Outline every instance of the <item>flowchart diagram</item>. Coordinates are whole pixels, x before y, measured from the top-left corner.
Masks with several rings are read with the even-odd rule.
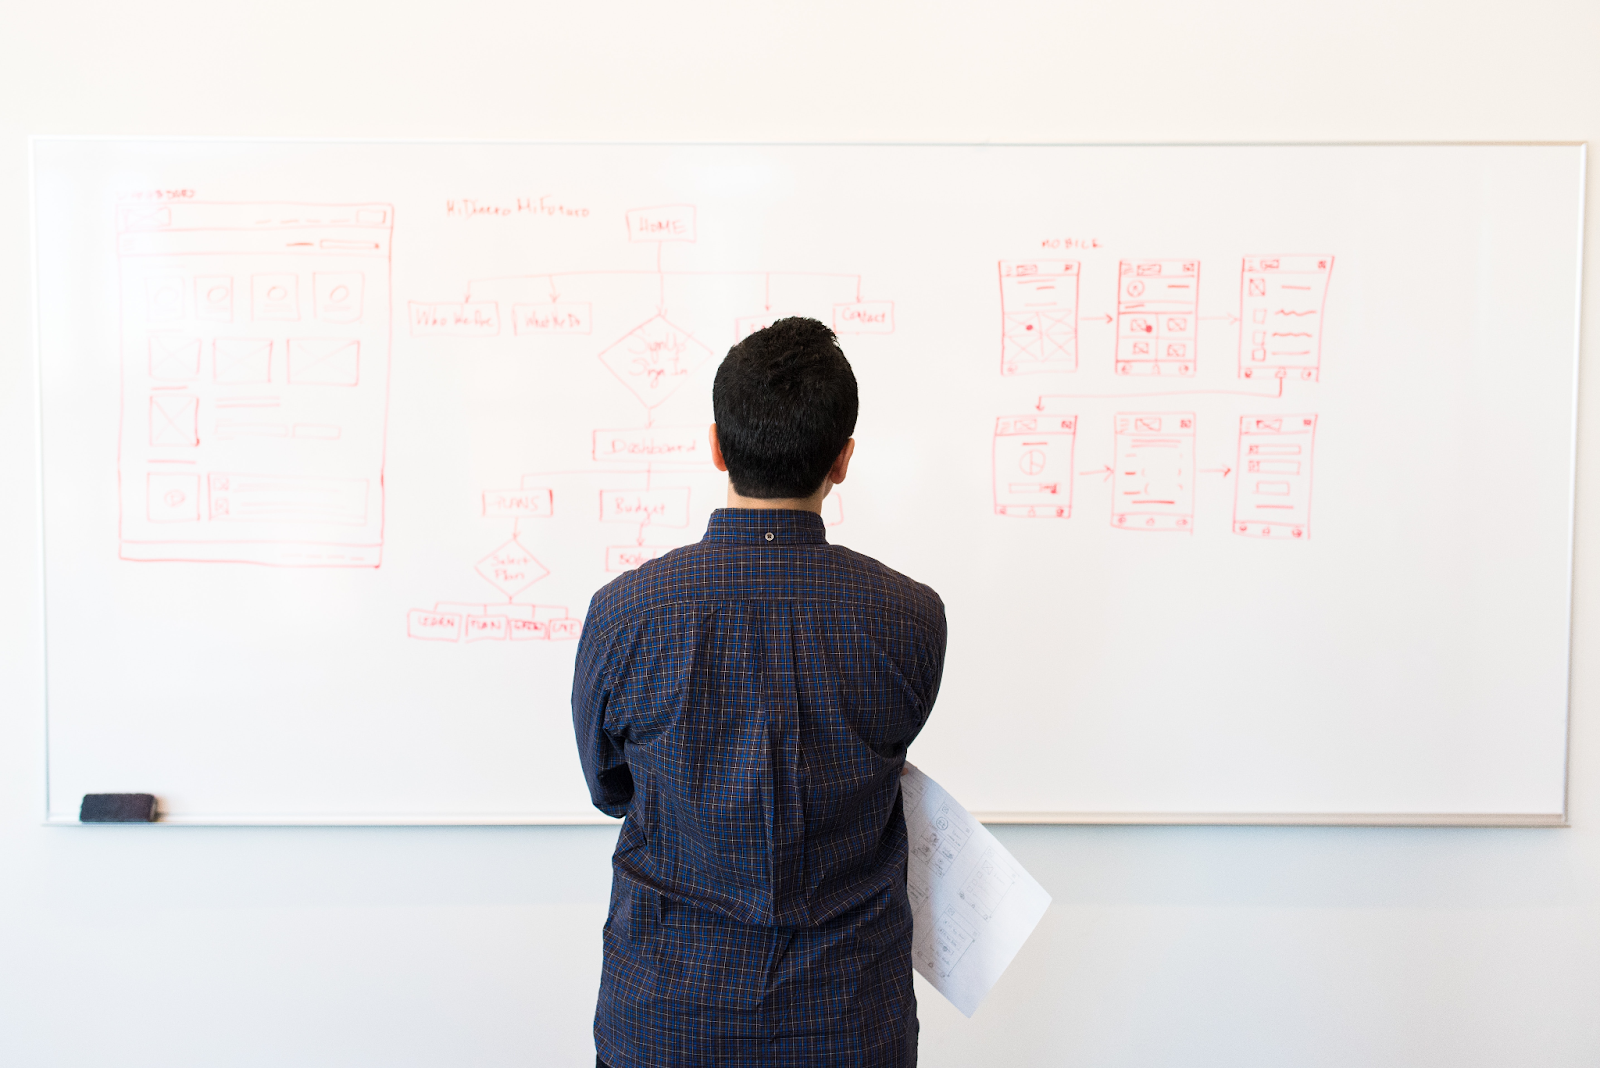
[[[715,507],[726,484],[712,467],[706,425],[657,424],[657,411],[693,376],[721,355],[695,332],[675,321],[673,308],[689,304],[709,285],[743,290],[747,305],[718,342],[740,340],[797,308],[831,307],[833,328],[841,335],[893,333],[894,303],[862,299],[863,280],[858,274],[791,271],[678,270],[665,266],[666,247],[697,243],[697,210],[692,204],[670,204],[627,210],[624,219],[629,244],[650,246],[655,268],[533,273],[469,281],[465,301],[408,301],[407,318],[412,337],[499,338],[508,312],[514,338],[580,335],[596,339],[588,356],[604,367],[638,407],[639,424],[588,430],[588,470],[530,471],[515,488],[481,490],[482,518],[509,522],[508,536],[473,566],[477,576],[495,588],[502,599],[483,603],[443,600],[408,612],[408,637],[445,642],[565,640],[577,637],[581,621],[568,606],[532,602],[533,587],[564,565],[592,569],[597,562],[608,576],[630,571],[693,538],[688,526],[696,505]],[[599,549],[600,559],[557,562],[542,555],[540,531],[551,523],[597,523],[614,534]],[[637,308],[637,324],[615,336],[595,336],[597,308]],[[844,521],[843,500],[836,491],[825,504],[825,521],[834,526]]]
[[[390,243],[396,219],[390,204],[182,203],[122,206],[117,217],[124,393],[119,461],[121,554],[125,559],[251,563],[298,567],[377,567],[382,563],[390,318]],[[1085,283],[1099,281],[1075,259],[999,260],[1002,380],[1041,382],[1040,375],[1102,376],[1114,390],[1035,392],[1022,413],[995,416],[991,443],[993,513],[1007,519],[1071,519],[1084,511],[1077,481],[1109,488],[1108,523],[1120,531],[1196,533],[1197,501],[1231,489],[1233,534],[1260,539],[1309,540],[1317,422],[1313,397],[1286,397],[1285,389],[1313,390],[1321,378],[1323,326],[1333,255],[1246,255],[1238,262],[1236,309],[1204,314],[1201,259],[1117,259],[1114,308],[1084,309]],[[560,641],[576,638],[582,622],[574,604],[537,597],[540,582],[573,566],[615,576],[690,540],[691,515],[716,505],[723,483],[711,467],[705,426],[657,421],[662,406],[730,344],[790,313],[828,308],[835,331],[844,336],[895,332],[895,303],[866,297],[859,272],[705,269],[668,263],[669,250],[691,251],[698,241],[698,210],[689,203],[627,209],[618,223],[636,262],[613,269],[550,271],[470,279],[460,300],[407,299],[402,326],[413,339],[577,341],[637,407],[637,423],[586,429],[588,467],[550,471],[531,455],[517,484],[477,487],[478,516],[492,531],[461,570],[472,585],[407,612],[406,635],[425,642]],[[545,534],[570,522],[599,525],[593,560],[573,560]],[[733,292],[741,305],[709,336],[704,314],[681,314]],[[1203,397],[1239,398],[1226,428],[1189,400]],[[844,521],[838,493],[827,503],[829,525]],[[1224,431],[1232,439],[1224,456],[1211,439]],[[1236,387],[1214,381],[1231,364]]]
[[[1118,530],[1195,533],[1197,494],[1212,492],[1203,475],[1220,484],[1233,479],[1232,531],[1241,536],[1294,541],[1310,539],[1316,413],[1274,410],[1280,405],[1303,406],[1285,395],[1286,382],[1309,388],[1320,380],[1324,315],[1333,255],[1246,255],[1239,270],[1238,314],[1203,315],[1200,300],[1201,260],[1189,259],[1118,260],[1115,314],[1085,315],[1080,310],[1082,263],[1070,260],[1000,261],[1001,375],[1080,372],[1080,323],[1115,322],[1115,336],[1107,347],[1114,381],[1162,379],[1155,388],[1123,387],[1110,392],[1038,393],[1029,412],[996,417],[991,448],[994,514],[1005,518],[1072,519],[1077,476],[1111,486],[1110,524]],[[1199,447],[1201,418],[1185,399],[1244,398],[1227,458],[1207,468]],[[1202,348],[1201,323],[1207,320],[1237,331],[1235,389],[1201,382],[1202,369],[1215,364]],[[1109,433],[1110,449],[1089,460],[1078,440],[1084,427],[1098,423],[1095,433]]]

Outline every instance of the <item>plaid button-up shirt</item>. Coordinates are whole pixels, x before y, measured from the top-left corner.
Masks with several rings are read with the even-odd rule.
[[[933,591],[856,552],[827,543],[821,518],[809,512],[725,509],[714,512],[705,537],[617,579],[594,595],[579,645],[572,700],[577,742],[593,802],[605,813],[626,817],[618,840],[595,1033],[599,1055],[611,1068],[900,1066],[914,1062],[916,1031],[906,881],[907,839],[898,781],[907,747],[925,724],[939,687],[947,637],[942,601]]]

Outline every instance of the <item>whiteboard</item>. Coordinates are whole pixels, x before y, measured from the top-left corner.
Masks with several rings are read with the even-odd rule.
[[[72,821],[84,792],[151,791],[173,823],[523,823],[596,821],[577,768],[568,699],[575,644],[592,591],[629,568],[697,537],[726,490],[704,451],[712,375],[730,344],[778,316],[808,314],[833,324],[861,382],[862,413],[850,478],[827,503],[828,536],[933,586],[947,602],[951,636],[943,693],[912,756],[984,819],[1017,821],[1551,823],[1563,821],[1582,172],[1582,146],[1139,147],[578,145],[42,139],[33,142],[47,641],[49,821]]]

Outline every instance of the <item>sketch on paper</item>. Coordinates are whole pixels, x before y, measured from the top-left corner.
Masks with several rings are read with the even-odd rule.
[[[994,836],[936,782],[908,763],[900,780],[910,852],[907,865],[907,887],[913,915],[912,961],[916,970],[968,1017],[972,1014],[1032,932],[1048,906],[1051,898]]]

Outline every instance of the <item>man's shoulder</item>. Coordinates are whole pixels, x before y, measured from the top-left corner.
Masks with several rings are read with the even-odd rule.
[[[590,621],[598,626],[641,619],[668,606],[696,602],[755,601],[773,599],[821,603],[910,616],[931,627],[944,627],[944,604],[936,591],[874,558],[837,544],[818,545],[815,557],[804,566],[791,559],[764,565],[739,558],[754,550],[733,548],[703,541],[677,548],[611,580],[596,593],[590,607]]]
[[[942,623],[944,616],[943,600],[932,587],[913,579],[878,560],[844,546],[830,545],[826,547],[843,568],[852,573],[853,591],[858,594],[875,594],[874,600],[881,600],[888,607],[902,606],[914,612],[935,617]]]
[[[596,592],[590,606],[590,618],[627,618],[672,599],[674,579],[682,576],[683,566],[701,543],[673,549],[659,557],[645,561],[637,567],[614,578]]]

